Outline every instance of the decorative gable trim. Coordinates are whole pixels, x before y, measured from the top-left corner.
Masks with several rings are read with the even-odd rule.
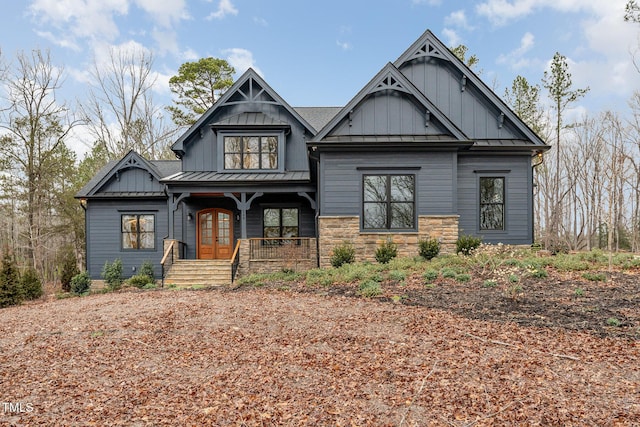
[[[190,139],[192,135],[200,135],[200,131],[218,109],[225,106],[246,103],[264,103],[274,105],[280,105],[298,121],[312,136],[316,132],[314,128],[279,95],[250,67],[216,102],[212,107],[208,110],[183,134],[178,138],[171,148],[180,158],[185,153],[185,142]]]
[[[405,64],[423,57],[434,57],[448,62],[460,72],[460,90],[463,91],[471,84],[475,86],[496,108],[500,113],[496,118],[497,124],[500,128],[504,126],[506,119],[510,122],[536,146],[541,146],[541,149],[549,149],[542,139],[534,132],[517,116],[505,102],[501,99],[468,67],[454,54],[428,29],[423,35],[406,50],[394,63],[394,64],[400,71]]]
[[[420,91],[392,64],[388,63],[332,120],[308,143],[313,146],[322,145],[322,140],[330,135],[333,130],[345,119],[350,120],[355,109],[369,96],[376,93],[384,91],[396,91],[407,94],[414,98],[417,102],[425,108],[425,127],[428,127],[434,119],[441,123],[444,128],[458,141],[468,141],[468,137],[454,124]]]
[[[91,189],[87,192],[87,196],[93,196],[100,192],[101,189],[113,178],[119,181],[121,172],[122,172],[128,169],[136,168],[148,172],[150,180],[157,179],[155,180],[160,181],[161,177],[160,175],[153,165],[136,152],[131,150],[107,172],[101,180]]]

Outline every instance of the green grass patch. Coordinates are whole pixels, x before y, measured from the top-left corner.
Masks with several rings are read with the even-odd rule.
[[[377,296],[382,294],[382,289],[380,283],[376,281],[372,280],[367,280],[359,284],[358,291],[358,295],[369,298]]]
[[[457,282],[464,283],[469,282],[471,279],[471,275],[466,273],[460,273],[462,274],[458,274],[454,277]]]
[[[605,273],[597,272],[599,273],[593,272],[586,272],[582,274],[583,278],[590,281],[603,282],[607,280],[607,276]]]

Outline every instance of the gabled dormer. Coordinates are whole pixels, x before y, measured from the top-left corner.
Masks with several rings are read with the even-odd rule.
[[[421,149],[443,147],[453,148],[468,147],[471,143],[465,134],[452,122],[392,64],[388,63],[315,137],[309,144],[313,147],[359,149],[396,150],[399,145]]]
[[[173,144],[172,149],[183,161],[183,172],[210,172],[230,174],[239,173],[257,174],[262,173],[280,173],[309,170],[305,141],[313,137],[316,131],[308,122],[270,87],[253,69],[248,69],[218,100],[202,117]]]

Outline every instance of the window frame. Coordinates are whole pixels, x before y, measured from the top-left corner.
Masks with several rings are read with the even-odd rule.
[[[299,206],[262,206],[262,234],[263,238],[267,239],[271,238],[276,239],[300,238],[300,226],[301,210]],[[297,231],[296,236],[291,236],[287,237],[282,235],[283,229],[284,227],[288,227],[283,225],[283,210],[287,209],[295,209],[297,212]],[[268,210],[278,210],[279,212],[278,219],[279,223],[278,230],[279,237],[266,237],[265,232],[266,227],[265,222],[265,212]],[[269,226],[269,228],[274,228],[277,226]]]
[[[477,191],[478,199],[478,230],[482,233],[503,233],[507,231],[507,180],[505,175],[487,174],[489,175],[478,176],[478,193]],[[482,197],[482,191],[483,187],[482,182],[484,180],[502,180],[502,202],[483,202]],[[484,206],[502,206],[502,228],[483,228],[482,214]]]
[[[285,139],[283,131],[255,130],[257,131],[234,131],[218,132],[218,147],[217,151],[218,157],[217,165],[219,171],[227,173],[245,173],[268,172],[280,172],[284,171],[284,151]],[[259,164],[259,168],[226,168],[226,155],[236,153],[226,151],[226,138],[233,137],[241,138],[241,145],[239,154],[241,155],[240,164],[244,164],[243,158],[246,154],[244,149],[244,139],[255,137],[259,138],[258,145],[258,152],[250,152],[257,155]],[[277,156],[277,168],[262,168],[262,158],[263,154],[262,147],[262,138],[268,138],[275,137],[277,144],[276,154]]]
[[[361,182],[361,217],[360,224],[361,232],[417,232],[417,197],[416,190],[417,186],[415,173],[408,173],[402,170],[394,171],[379,171],[372,170],[362,173]],[[386,226],[382,228],[366,227],[365,213],[366,215],[365,205],[374,203],[384,203],[386,212],[385,222]],[[392,201],[392,177],[411,177],[412,182],[411,191],[412,196],[411,201]],[[412,210],[412,222],[411,227],[402,228],[392,227],[392,205],[401,203],[404,204],[411,204]],[[368,177],[384,177],[386,181],[385,186],[385,200],[377,201],[367,201],[365,195],[365,182]]]
[[[156,251],[157,245],[156,239],[157,229],[157,215],[152,212],[120,212],[120,251]],[[135,217],[136,225],[136,229],[135,233],[136,239],[136,247],[125,247],[124,243],[126,234],[131,234],[131,231],[125,231],[124,222],[125,217]],[[149,231],[140,231],[140,218],[147,216],[153,218],[153,230]],[[142,241],[141,236],[143,234],[150,234],[153,245],[152,247],[139,247]]]

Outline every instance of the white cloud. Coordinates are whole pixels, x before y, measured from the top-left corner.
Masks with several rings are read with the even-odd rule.
[[[186,8],[186,4],[185,0],[158,1],[159,0],[135,0],[136,5],[143,10],[153,18],[153,22],[157,25],[167,28],[171,27],[173,24],[182,20],[190,18]]]
[[[255,61],[252,52],[245,49],[239,48],[231,48],[231,49],[222,50],[222,54],[227,56],[227,60],[231,66],[233,66],[237,74],[241,74],[250,68],[253,68],[259,75],[263,75],[260,69],[255,65]]]
[[[267,20],[261,17],[259,17],[255,16],[254,18],[253,16],[253,21],[258,25],[265,27],[268,27],[268,23]]]
[[[65,48],[68,48],[75,51],[81,51],[80,47],[73,38],[59,37],[48,31],[37,31],[36,29],[35,33],[39,36],[47,40],[55,45]]]
[[[352,49],[352,45],[348,42],[339,40],[336,40],[336,43],[339,48],[345,51],[351,50]]]
[[[34,0],[28,10],[42,23],[53,25],[67,39],[70,46],[74,45],[77,38],[100,39],[114,40],[119,34],[119,30],[113,19],[114,15],[124,15],[128,13],[128,0]]]
[[[453,26],[464,29],[468,30],[473,28],[468,24],[466,15],[464,10],[459,10],[453,12],[446,17],[444,21],[445,25],[449,26]]]
[[[448,28],[444,28],[442,32],[443,36],[447,39],[446,45],[451,47],[455,47],[461,44],[462,40],[462,39],[456,32],[456,31]]]
[[[525,54],[532,49],[535,44],[535,36],[529,32],[526,32],[521,39],[519,47],[508,53],[499,55],[496,61],[499,64],[509,64],[512,69],[521,69],[529,66],[531,62],[530,58],[525,57]]]
[[[208,20],[217,19],[221,19],[228,15],[237,15],[238,11],[231,2],[231,0],[220,0],[218,5],[218,9],[210,14],[206,19]]]

